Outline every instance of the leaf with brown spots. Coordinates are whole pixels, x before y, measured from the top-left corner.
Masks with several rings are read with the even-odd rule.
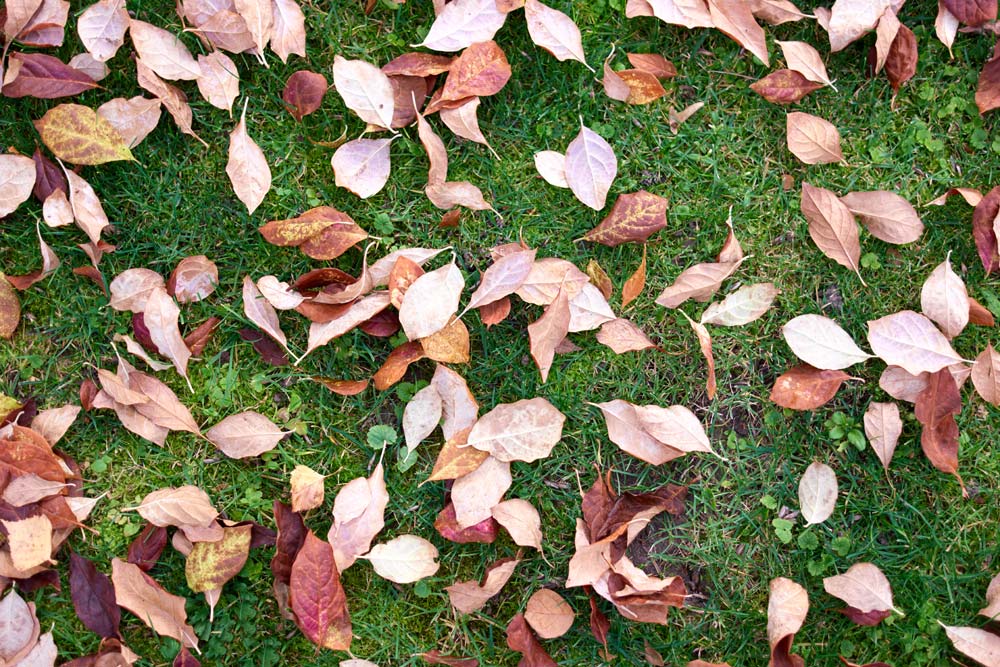
[[[425,357],[441,363],[468,363],[470,359],[470,337],[468,329],[462,320],[454,319],[451,323],[433,334],[420,340]]]
[[[611,279],[600,264],[594,259],[590,259],[586,268],[586,273],[592,282],[600,291],[605,299],[610,299],[614,291],[614,286]]]
[[[664,198],[641,190],[634,193],[620,195],[609,213],[599,225],[585,234],[583,240],[599,243],[612,247],[628,242],[643,243],[654,233],[666,226],[666,210],[669,202]]]
[[[842,384],[851,377],[840,370],[821,370],[807,364],[800,364],[793,367],[777,378],[771,392],[770,400],[781,407],[796,410],[813,410],[831,401]]]
[[[75,164],[86,165],[98,165],[113,161],[134,159],[131,152],[120,135],[114,127],[91,108],[75,104],[61,104],[49,110],[35,125],[45,145],[59,158]]]
[[[356,224],[351,217],[331,207],[323,206],[308,210],[297,218],[281,220],[273,220],[260,227],[259,231],[269,243],[280,246],[297,246],[308,256],[314,259],[325,260],[335,259],[361,241],[368,237],[367,233]]]
[[[823,87],[823,85],[809,80],[800,73],[789,69],[782,69],[774,72],[752,84],[750,88],[760,95],[766,100],[773,103],[786,105],[797,102],[810,93]]]
[[[219,590],[242,570],[248,558],[251,542],[252,526],[247,524],[223,529],[224,534],[221,539],[213,542],[196,542],[186,559],[185,572],[188,586],[192,591],[206,593]],[[210,596],[206,595],[211,608],[215,606]]]

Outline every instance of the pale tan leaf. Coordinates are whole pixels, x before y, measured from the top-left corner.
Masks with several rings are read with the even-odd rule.
[[[434,385],[429,385],[416,392],[406,405],[403,412],[402,425],[406,445],[409,452],[414,451],[420,443],[431,434],[441,421],[443,413],[443,407],[441,397]]]
[[[458,582],[446,588],[451,605],[461,613],[470,614],[482,608],[488,600],[498,594],[510,578],[520,561],[519,559],[504,559],[491,565],[487,570],[481,584],[477,581],[470,581]]]
[[[52,192],[45,200],[43,204],[43,220],[48,227],[52,228],[70,224],[74,221],[74,217],[72,207],[65,193],[61,188]]]
[[[281,328],[277,313],[274,308],[263,296],[260,291],[249,276],[245,276],[243,283],[243,303],[244,313],[246,317],[277,342],[287,351],[287,339]]]
[[[463,311],[462,316],[470,310],[496,301],[517,291],[523,284],[530,274],[535,262],[536,250],[530,249],[511,253],[500,258],[483,272],[479,285],[470,297],[469,303]]]
[[[552,449],[560,440],[565,417],[546,399],[539,397],[531,399],[523,399],[514,403],[499,405],[478,420],[469,435],[467,444],[490,454],[501,462],[520,461],[531,462],[548,456]]]
[[[786,115],[786,137],[788,150],[806,164],[826,164],[844,161],[840,146],[840,136],[835,126],[822,118],[801,112],[791,112]]]
[[[178,303],[190,303],[200,301],[206,298],[214,292],[218,284],[218,267],[204,255],[195,255],[186,257],[180,260],[172,272],[167,284],[167,289],[174,297]]]
[[[660,442],[646,431],[640,421],[634,405],[623,400],[618,399],[603,403],[588,403],[601,410],[606,422],[609,439],[627,453],[653,465],[660,465],[676,458],[683,456],[684,452]]]
[[[610,144],[594,131],[582,125],[580,131],[567,148],[564,167],[567,184],[575,196],[587,206],[598,211],[604,208],[608,191],[617,174],[617,158]]]
[[[564,340],[569,331],[570,315],[569,300],[565,289],[560,288],[555,300],[547,306],[541,317],[527,326],[529,337],[531,355],[539,369],[543,385],[547,380],[548,374],[554,359],[556,347]]]
[[[882,71],[889,55],[894,41],[902,25],[891,8],[887,8],[881,16],[876,27],[875,56],[874,73],[876,74]]]
[[[455,510],[458,529],[464,529],[492,517],[491,511],[502,499],[512,482],[509,462],[499,460],[493,456],[488,456],[475,470],[455,479],[452,488],[452,500]]]
[[[847,332],[832,320],[821,315],[807,314],[792,319],[782,327],[782,334],[792,351],[798,358],[816,368],[828,370],[839,370],[867,360],[872,356],[861,350]]]
[[[14,41],[40,10],[43,4],[42,0],[11,0],[5,3],[5,19],[3,25],[3,31],[6,41]],[[5,659],[10,656],[0,656]]]
[[[239,94],[239,86],[240,82],[239,73],[235,63],[227,56],[220,51],[214,51],[207,55],[199,54],[197,60],[202,71],[196,82],[200,93],[212,106],[227,111],[232,115],[232,106]]]
[[[708,301],[718,290],[723,282],[734,273],[742,262],[734,262],[700,263],[682,271],[672,284],[665,288],[657,298],[656,303],[667,308],[675,308],[690,299],[700,302]]]
[[[997,574],[989,583],[986,593],[987,606],[980,610],[978,614],[992,619],[1000,614],[1000,574]]]
[[[53,446],[60,440],[69,428],[75,421],[81,409],[79,405],[68,404],[60,407],[47,409],[39,412],[32,421],[31,428],[43,436],[49,444]]]
[[[448,325],[457,310],[465,282],[461,272],[453,262],[436,270],[425,273],[414,281],[405,293],[399,312],[399,321],[408,339],[415,340],[429,336]]]
[[[169,80],[195,80],[201,76],[201,67],[181,41],[173,34],[163,29],[143,21],[129,19],[129,34],[140,59],[161,78]]]
[[[560,637],[567,633],[572,626],[575,615],[571,606],[557,593],[550,589],[539,589],[529,598],[524,615],[527,622],[541,639],[551,639]]]
[[[799,41],[777,41],[787,65],[788,69],[799,72],[808,80],[830,86],[836,89],[829,77],[824,63],[818,51],[808,43]]]
[[[228,457],[238,459],[254,457],[273,449],[290,432],[282,430],[269,419],[263,415],[254,411],[244,411],[244,412],[226,417],[206,432],[205,436]]]
[[[459,51],[475,43],[491,40],[505,22],[506,14],[498,9],[496,0],[455,0],[444,6],[443,10],[437,15],[424,41],[419,45],[435,51],[446,52]]]
[[[618,318],[603,324],[597,334],[596,339],[617,354],[633,351],[640,351],[658,347],[641,330],[638,326],[626,319]]]
[[[964,281],[951,269],[950,256],[934,269],[925,281],[921,290],[921,309],[924,315],[936,323],[947,338],[952,339],[962,332],[968,323],[970,310],[968,293]]]
[[[833,513],[838,495],[838,485],[836,475],[832,468],[819,462],[813,462],[806,470],[799,482],[798,493],[801,515],[806,521],[806,525],[820,524],[827,520]]]
[[[676,135],[678,133],[680,125],[687,121],[698,111],[705,106],[705,102],[696,102],[679,111],[675,110],[672,106],[668,109],[669,126],[672,133]]]
[[[271,172],[263,152],[248,134],[246,127],[246,116],[247,104],[245,103],[241,119],[230,135],[230,139],[226,171],[237,197],[247,206],[248,212],[252,215],[271,188],[272,179]]]
[[[7,661],[14,664],[30,651],[32,646],[37,640],[40,631],[39,623],[34,610],[34,603],[26,603],[18,594],[16,590],[11,589],[0,602],[0,659]]]
[[[807,615],[809,607],[808,593],[804,587],[789,579],[780,577],[770,581],[767,615],[767,634],[773,657],[775,648],[787,639],[786,656],[790,649],[792,637],[799,631]],[[788,661],[788,665],[802,664],[801,658],[798,662]]]
[[[576,295],[571,298],[569,303],[570,317],[568,329],[571,333],[596,329],[605,323],[613,320],[617,317],[609,305],[607,300],[598,288],[591,283],[586,282]]]
[[[831,51],[836,52],[841,50],[875,27],[880,17],[890,6],[892,0],[836,0],[831,8],[828,29]]]
[[[536,508],[528,501],[521,499],[511,499],[502,502],[493,507],[491,511],[493,517],[510,535],[515,544],[535,548],[541,550],[542,533],[540,516]]]
[[[840,599],[849,606],[863,613],[892,611],[900,612],[894,606],[891,588],[889,581],[878,567],[870,563],[855,563],[844,574],[823,578],[824,590],[829,594]]]
[[[89,183],[73,171],[63,168],[70,188],[69,199],[77,225],[86,233],[91,242],[95,244],[99,243],[102,231],[110,224],[99,198]]]
[[[948,49],[950,58],[954,57],[952,47],[959,28],[959,21],[947,8],[945,0],[938,0],[938,13],[935,20],[935,33],[937,37]]]
[[[979,628],[950,626],[940,623],[957,651],[987,667],[1000,667],[1000,635],[995,634]]]
[[[274,20],[271,0],[233,0],[233,5],[236,11],[244,20],[258,52],[258,61],[264,62],[263,54],[272,33]]]
[[[705,0],[646,0],[652,15],[664,22],[691,28],[705,27],[709,28],[716,27]],[[627,15],[639,15],[634,12],[640,11],[634,7],[631,14],[626,8]]]
[[[185,599],[167,592],[136,565],[113,557],[112,562],[112,579],[117,604],[130,611],[158,634],[172,638],[191,648],[197,647],[198,640],[194,630],[186,621]]]
[[[310,325],[306,354],[336,338],[343,335],[387,308],[390,304],[389,291],[380,291],[371,294],[355,302],[342,314],[325,323],[314,323]],[[296,363],[302,362],[300,358]]]
[[[112,99],[98,107],[97,114],[109,122],[118,132],[126,144],[131,148],[139,144],[157,127],[161,114],[161,101],[157,99],[149,99],[140,95],[129,99],[119,98]]]
[[[866,438],[887,472],[888,468],[903,428],[898,406],[894,403],[873,402],[868,406],[863,419]]]
[[[880,376],[879,385],[885,392],[894,398],[911,403],[915,403],[917,397],[927,386],[929,374],[925,372],[915,375],[898,366],[888,365]]]
[[[9,551],[14,567],[19,570],[28,570],[47,563],[51,560],[53,544],[52,537],[53,529],[50,519],[44,514],[11,521],[5,520],[0,521],[6,534],[6,546]]]
[[[978,355],[973,365],[971,372],[972,381],[977,393],[986,401],[994,405],[1000,405],[1000,356],[992,346],[992,344],[988,344],[986,349]]]
[[[473,210],[493,210],[491,204],[485,200],[481,190],[473,184],[467,181],[452,181],[454,182],[431,183],[426,186],[425,193],[430,201],[437,207],[444,210],[449,210],[457,206],[461,206]]]
[[[306,54],[306,38],[304,14],[296,0],[272,0],[273,27],[270,46],[272,51],[279,56],[282,62],[286,64],[290,55],[295,54],[304,58]]]
[[[810,16],[800,11],[790,0],[750,0],[753,13],[757,17],[772,25],[780,25],[784,23],[798,21]]]
[[[347,60],[336,54],[334,61],[333,72],[335,88],[344,101],[346,106],[357,114],[365,122],[385,128],[391,128],[394,111],[394,96],[393,89],[388,77],[378,68],[371,64],[361,60]]]
[[[296,465],[290,476],[290,483],[292,506],[292,512],[304,512],[323,505],[325,492],[324,485],[325,477],[305,465]]]
[[[137,313],[142,313],[151,294],[158,289],[165,290],[165,282],[162,276],[151,270],[143,268],[127,269],[117,276],[111,283],[109,287],[110,293],[109,305],[116,310]]]
[[[468,363],[470,359],[470,348],[471,344],[469,330],[462,320],[454,318],[448,325],[431,335],[419,340],[425,357],[441,363]]]
[[[494,150],[480,130],[477,114],[481,99],[476,97],[454,109],[441,109],[439,115],[443,123],[456,135],[471,141],[484,145],[499,159],[499,155]]]
[[[432,127],[422,114],[416,113],[418,136],[428,156],[429,163],[428,174],[428,185],[445,183],[447,179],[448,163],[447,153],[444,144],[439,135],[435,133]]]
[[[437,548],[425,539],[414,535],[401,535],[386,543],[376,545],[364,558],[370,562],[378,575],[390,581],[400,584],[412,583],[433,575],[439,568]]]
[[[206,146],[208,145],[192,130],[193,113],[187,102],[187,97],[180,89],[163,81],[139,58],[136,62],[137,78],[138,84],[159,99],[172,117],[180,130],[193,137]]]
[[[459,374],[443,365],[438,364],[431,380],[431,386],[435,387],[442,400],[442,412],[443,416],[442,431],[446,439],[451,439],[458,433],[473,426],[478,418],[478,404],[472,395],[465,381]]]
[[[554,186],[562,188],[570,188],[566,179],[565,166],[566,159],[565,155],[556,151],[547,150],[535,153],[534,158],[534,163],[537,171],[545,181]]]
[[[580,30],[569,16],[544,4],[538,0],[526,0],[524,7],[529,35],[536,45],[548,51],[560,61],[571,60],[579,61],[593,71],[586,62]]]
[[[658,441],[682,452],[704,452],[719,456],[712,448],[704,427],[698,419],[688,408],[678,405],[663,407],[652,405],[636,405],[634,409],[642,429]]]
[[[172,361],[179,374],[187,380],[190,388],[190,381],[187,374],[187,366],[191,353],[179,331],[178,321],[180,311],[177,305],[163,288],[152,289],[148,296],[143,313],[144,321],[149,332],[150,338],[160,353]]]
[[[808,223],[809,234],[817,246],[825,255],[841,265],[854,271],[859,277],[860,245],[858,229],[854,218],[847,206],[840,201],[833,192],[803,182],[800,208]]]
[[[334,499],[333,514],[333,521],[327,536],[334,549],[334,556],[338,570],[342,572],[355,563],[358,557],[369,551],[371,543],[384,526],[384,514],[389,498],[384,480],[382,464],[378,463],[369,478],[360,477],[352,480],[342,487]]]
[[[305,300],[304,296],[289,286],[288,283],[280,281],[274,276],[270,275],[261,277],[257,282],[256,285],[262,296],[277,310],[289,310],[294,309],[298,306]]]
[[[708,399],[713,400],[716,394],[717,388],[717,381],[715,369],[715,365],[711,335],[705,326],[693,320],[682,311],[680,311],[692,328],[698,340],[700,350],[707,363],[706,394]]]
[[[99,0],[86,8],[77,20],[77,31],[83,45],[96,60],[103,62],[110,60],[124,43],[125,34],[129,26],[129,19],[124,0]]]
[[[932,373],[963,360],[953,349],[947,339],[925,315],[906,310],[879,319],[868,322],[868,340],[874,354],[891,366],[900,366],[914,376],[924,372]]]
[[[163,527],[172,526],[181,527],[186,526],[207,527],[214,522],[219,513],[212,505],[210,498],[204,491],[195,486],[188,485],[175,488],[166,488],[155,491],[144,497],[139,506],[125,509],[138,511],[141,517],[154,525]]]
[[[724,33],[753,54],[765,65],[769,65],[769,56],[764,31],[756,21],[749,5],[745,0],[708,0],[707,4],[714,27]]]
[[[727,296],[723,301],[711,304],[703,313],[700,319],[701,323],[723,326],[742,326],[750,323],[760,318],[770,309],[773,302],[779,292],[773,283],[760,283],[744,286]]]
[[[70,7],[70,3],[64,0],[43,0],[37,11],[33,14],[18,36],[18,41],[27,46],[37,47],[41,48],[62,46],[65,38],[65,26],[67,22]]]
[[[17,508],[38,502],[53,495],[57,495],[70,485],[59,482],[47,480],[33,473],[26,473],[13,478],[7,485],[3,491],[2,497],[3,501]]]
[[[546,257],[535,261],[527,277],[522,284],[514,293],[523,300],[528,303],[536,305],[548,305],[555,299],[562,286],[569,292],[571,298],[579,294],[589,282],[589,277],[569,261],[553,257]]]
[[[969,206],[976,207],[982,201],[983,197],[982,193],[978,190],[973,188],[950,188],[943,194],[926,204],[927,205],[944,206],[951,195],[959,195]]]
[[[370,197],[381,191],[388,179],[391,168],[389,148],[393,139],[362,139],[351,140],[339,147],[330,161],[334,172],[336,185],[347,189],[363,199]]]
[[[870,192],[852,192],[840,198],[852,213],[858,216],[863,224],[874,237],[893,244],[904,244],[916,241],[923,232],[924,226],[913,206],[898,194],[886,191],[872,191]]]
[[[0,158],[0,219],[16,211],[19,205],[29,198],[35,183],[36,173],[34,162],[31,157],[12,154],[2,154]]]
[[[110,69],[105,62],[100,61],[94,58],[90,53],[84,52],[74,56],[68,61],[68,66],[91,77],[96,82],[101,81],[107,77],[110,73]]]

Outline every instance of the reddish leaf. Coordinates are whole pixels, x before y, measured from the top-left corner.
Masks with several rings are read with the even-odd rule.
[[[398,318],[398,314],[395,310],[385,309],[368,320],[358,325],[359,329],[368,334],[377,337],[386,338],[395,334],[400,328],[400,323]]]
[[[304,523],[300,514],[292,511],[289,506],[279,501],[274,501],[273,510],[278,531],[275,546],[275,554],[271,561],[270,566],[276,581],[285,584],[289,584],[292,567],[296,557],[305,540],[306,530]]]
[[[523,655],[518,667],[559,667],[557,663],[550,657],[528,626],[523,614],[517,613],[506,628],[507,645],[513,650]]]
[[[628,242],[641,243],[646,241],[652,234],[666,226],[666,212],[668,203],[665,198],[641,190],[634,193],[620,195],[608,215],[599,225],[584,235],[582,239],[613,247]]]
[[[983,114],[1000,107],[1000,57],[994,57],[985,64],[980,74],[975,99],[979,112]]]
[[[807,80],[800,72],[786,69],[782,69],[774,72],[752,84],[750,87],[768,101],[777,104],[791,104],[797,102],[810,93],[823,87],[824,85]]]
[[[1000,213],[1000,186],[997,186],[984,196],[974,209],[972,220],[972,233],[982,264],[987,275],[1000,268],[1000,254],[998,254],[998,243],[996,234],[994,230],[994,221]]]
[[[265,361],[273,366],[281,367],[289,365],[289,360],[285,352],[274,340],[255,329],[249,328],[244,328],[239,331],[240,337],[244,340],[251,343],[255,349]]]
[[[425,357],[420,341],[412,341],[403,344],[393,350],[373,377],[374,386],[380,391],[387,389],[402,379],[410,365]]]
[[[849,379],[849,375],[839,370],[821,370],[807,364],[800,364],[793,367],[777,378],[771,392],[770,400],[781,407],[796,410],[813,410],[829,402],[834,396],[844,381]]]
[[[463,51],[451,65],[442,93],[441,100],[446,101],[463,100],[468,97],[493,95],[500,91],[511,77],[511,69],[503,50],[492,40],[473,44]]]
[[[15,79],[2,88],[3,96],[14,98],[29,96],[42,99],[51,99],[75,95],[85,91],[100,87],[90,76],[67,65],[54,56],[36,53],[28,53],[12,52],[8,64],[9,69],[19,68]]]
[[[288,79],[282,94],[282,98],[288,111],[297,121],[301,121],[304,116],[311,114],[319,109],[328,88],[328,83],[323,75],[307,70],[301,70],[292,74]]]
[[[904,25],[900,25],[897,33],[891,45],[885,64],[886,73],[894,92],[898,92],[901,86],[913,77],[916,72],[916,68],[918,56],[916,37],[912,31]]]
[[[103,637],[119,637],[120,610],[116,602],[113,584],[108,576],[98,571],[92,562],[74,552],[71,552],[69,577],[71,596],[76,613],[85,627]]]
[[[419,52],[410,52],[397,57],[382,67],[382,72],[389,76],[404,76],[425,77],[443,73],[450,69],[455,57]]]
[[[36,178],[33,190],[34,195],[42,204],[54,191],[59,190],[68,195],[69,187],[62,169],[48,158],[41,153],[37,147],[32,157],[36,167]]]
[[[144,571],[149,572],[158,560],[167,543],[168,537],[166,528],[157,526],[151,523],[147,523],[143,530],[134,538],[128,549],[127,562],[134,564]]]
[[[419,655],[426,663],[431,664],[447,665],[451,667],[479,667],[479,660],[472,658],[461,658],[443,655],[438,650],[434,650]]]
[[[892,610],[875,610],[867,612],[863,612],[855,608],[849,606],[839,610],[843,614],[849,618],[853,623],[864,626],[873,626],[877,625],[883,620],[892,614]]]
[[[309,378],[321,384],[334,393],[343,396],[354,396],[359,394],[367,388],[369,380],[340,380],[319,376],[312,376]]]
[[[90,411],[93,406],[94,397],[98,394],[99,389],[94,381],[88,378],[82,381],[80,386],[79,393],[80,402],[84,410]]]
[[[280,246],[297,246],[308,256],[314,259],[325,260],[335,259],[369,235],[347,215],[330,207],[323,206],[309,210],[297,218],[270,221],[258,229],[268,242]]]
[[[998,4],[996,0],[944,0],[944,6],[960,22],[970,26],[978,26],[997,18],[998,10]]]
[[[433,526],[444,539],[457,543],[482,543],[489,544],[495,542],[498,532],[498,523],[491,517],[464,529],[460,528],[458,524],[454,503],[449,502],[438,515]]]
[[[926,456],[937,469],[954,475],[962,486],[964,496],[965,489],[958,471],[958,439],[959,433],[955,417],[961,410],[962,405],[958,387],[948,368],[944,368],[929,375],[927,387],[917,396],[914,414],[923,427],[921,435],[921,446]]]
[[[182,646],[180,651],[174,659],[172,667],[200,667],[200,661],[191,654],[186,646]]]
[[[607,637],[610,630],[610,622],[606,615],[600,609],[596,599],[592,593],[590,587],[586,587],[590,605],[590,628],[595,639],[603,645],[606,653],[607,651]]]
[[[305,636],[317,646],[334,650],[350,650],[352,632],[345,593],[340,581],[340,577],[334,558],[333,548],[328,542],[317,537],[310,530],[291,567],[289,581],[289,601],[296,618],[296,623]]]
[[[184,342],[193,356],[198,356],[202,353],[221,322],[221,318],[212,315],[184,338]]]
[[[509,297],[504,297],[496,301],[479,307],[480,316],[484,325],[488,328],[505,320],[510,313],[511,303]]]

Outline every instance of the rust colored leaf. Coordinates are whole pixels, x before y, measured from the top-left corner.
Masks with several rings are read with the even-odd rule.
[[[493,40],[473,44],[463,51],[451,65],[443,90],[441,100],[446,101],[455,101],[476,96],[491,96],[500,91],[511,77],[510,66],[503,51]]]
[[[390,387],[402,379],[411,364],[425,357],[424,351],[420,341],[412,341],[403,344],[393,350],[372,378],[376,389],[382,391]]]
[[[131,152],[119,133],[110,123],[100,116],[91,108],[74,104],[61,104],[48,111],[35,125],[45,145],[59,158],[75,164],[86,165],[97,165],[119,160],[134,160]]]
[[[466,445],[470,429],[466,428],[446,440],[438,456],[431,474],[426,481],[435,481],[458,478],[474,471],[489,457],[489,453]]]
[[[340,575],[334,559],[333,548],[329,543],[320,539],[309,530],[291,567],[289,583],[289,599],[296,623],[305,636],[317,646],[334,650],[349,650],[352,637],[352,632],[345,593],[340,581]]]
[[[846,205],[831,191],[803,182],[800,207],[809,224],[809,233],[815,244],[825,255],[841,265],[854,271],[859,277],[860,247],[859,233],[854,217]]]
[[[418,52],[410,52],[397,57],[381,68],[382,72],[389,76],[404,76],[425,77],[440,74],[449,71],[455,59],[454,57]]]
[[[387,309],[380,312],[358,325],[358,328],[367,334],[372,336],[384,338],[390,337],[400,330],[401,326],[399,322],[397,311]]]
[[[969,324],[978,326],[991,327],[995,326],[995,320],[993,314],[972,297],[969,297]]]
[[[970,26],[978,26],[997,18],[997,2],[993,0],[944,0],[944,5],[951,14],[960,22]]]
[[[468,363],[470,359],[470,338],[468,329],[462,320],[456,318],[449,325],[420,341],[424,354],[428,358],[441,363]]]
[[[511,302],[509,297],[504,297],[496,301],[479,307],[480,316],[483,323],[487,328],[500,323],[506,319],[510,312],[511,306]]]
[[[321,384],[334,393],[343,396],[354,396],[359,394],[365,390],[369,384],[369,380],[341,380],[318,376],[311,376],[311,379]]]
[[[458,522],[454,503],[449,502],[437,516],[434,523],[435,530],[446,540],[457,543],[492,543],[496,540],[498,533],[498,524],[495,519],[489,517],[475,524],[462,528]]]
[[[43,99],[51,99],[76,95],[85,91],[100,87],[89,74],[69,66],[54,56],[44,54],[12,52],[8,62],[8,73],[16,72],[16,77],[3,86],[3,95],[10,98],[31,97]]]
[[[690,299],[700,302],[706,302],[716,293],[726,279],[733,274],[740,265],[740,261],[734,262],[704,263],[697,264],[683,271],[672,284],[665,288],[657,298],[656,303],[667,308],[675,308]]]
[[[664,96],[666,92],[659,80],[653,73],[640,69],[627,69],[613,72],[614,79],[623,83],[628,91],[623,101],[631,105],[641,105],[648,104]],[[608,75],[607,69],[605,73],[606,79]]]
[[[613,247],[628,242],[643,243],[654,233],[666,226],[666,211],[668,203],[665,198],[641,190],[635,193],[620,195],[609,213],[601,223],[581,237],[585,240]]]
[[[271,561],[270,566],[276,582],[289,584],[292,565],[305,540],[306,530],[301,515],[291,510],[289,506],[274,500],[273,511],[278,532],[275,547],[275,554]]]
[[[840,370],[819,370],[805,363],[793,367],[777,378],[771,392],[770,400],[781,407],[796,410],[813,410],[825,404],[831,400],[842,385],[850,376]]]
[[[929,375],[927,386],[916,398],[914,414],[923,427],[921,435],[921,446],[926,456],[937,469],[955,476],[966,495],[964,485],[958,472],[959,429],[954,417],[961,412],[962,403],[957,384],[947,367]]]
[[[548,654],[530,629],[523,614],[517,613],[508,625],[506,630],[507,644],[509,648],[522,654],[522,659],[519,663],[520,667],[557,667],[558,665]]]
[[[1000,186],[997,186],[984,196],[980,202],[974,208],[972,220],[972,235],[985,271],[987,275],[1000,268],[1000,254],[998,254],[998,242],[994,226],[994,222],[1000,214]]]
[[[131,612],[158,634],[168,636],[189,647],[197,647],[198,642],[194,629],[186,623],[185,599],[169,593],[137,566],[114,557],[112,561],[112,580],[117,604]]]
[[[572,626],[575,616],[573,609],[562,596],[550,589],[543,588],[535,592],[528,600],[524,614],[525,619],[528,624],[537,634],[541,639],[553,639],[564,635]]]
[[[918,55],[916,38],[912,30],[901,24],[889,50],[888,56],[885,63],[885,71],[894,92],[898,92],[901,87],[915,75],[916,71]]]
[[[985,64],[979,76],[975,99],[980,115],[1000,107],[1000,57],[994,57]]]
[[[626,307],[641,294],[645,286],[646,280],[646,246],[644,245],[641,263],[634,273],[627,279],[622,288],[622,309]]]
[[[71,596],[76,613],[85,627],[103,637],[119,637],[120,611],[115,599],[115,592],[111,580],[97,569],[95,564],[71,551],[69,578]]]
[[[280,246],[299,246],[305,254],[315,259],[326,260],[335,259],[369,235],[355,223],[351,217],[331,207],[324,206],[308,210],[297,218],[270,221],[258,229],[269,243]]]
[[[782,69],[774,72],[752,84],[750,87],[767,101],[778,104],[791,104],[797,102],[810,93],[823,87],[823,85],[809,80],[800,73],[789,69]]]
[[[288,111],[297,121],[301,121],[304,116],[311,114],[319,109],[328,88],[328,82],[322,74],[306,70],[295,71],[288,79],[282,94],[282,98]]]
[[[606,615],[600,610],[596,599],[588,588],[587,590],[590,607],[589,625],[594,638],[604,646],[605,653],[607,653],[607,636],[610,629],[610,622]]]
[[[660,79],[668,79],[677,75],[677,71],[674,65],[661,55],[648,53],[628,53],[627,57],[629,61],[636,69],[648,72]]]
[[[143,529],[131,542],[128,551],[127,562],[134,564],[147,573],[157,562],[167,543],[168,535],[165,527],[157,526],[148,522]]]
[[[184,339],[185,344],[188,348],[193,356],[200,356],[213,336],[221,321],[220,317],[212,316],[202,323],[187,335]]]

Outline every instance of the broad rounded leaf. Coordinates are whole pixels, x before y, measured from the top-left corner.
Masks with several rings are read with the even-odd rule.
[[[868,340],[875,354],[891,366],[900,366],[914,376],[924,372],[932,373],[958,362],[962,361],[962,357],[955,352],[946,338],[926,316],[907,310],[868,322]]]
[[[10,154],[2,154],[0,158],[0,218],[5,217],[16,210],[18,206],[30,197],[36,181],[36,167],[32,158],[20,155]]]
[[[751,285],[745,285],[727,296],[723,301],[711,304],[703,313],[700,319],[700,323],[724,326],[742,326],[750,323],[762,317],[770,308],[779,291],[773,283],[759,283]]]
[[[667,225],[666,214],[668,201],[663,197],[641,190],[634,193],[619,195],[610,212],[599,225],[585,234],[583,240],[594,242],[613,247],[628,242],[643,243],[653,234]]]
[[[98,165],[113,161],[134,159],[130,150],[115,127],[89,107],[75,104],[61,104],[49,110],[35,125],[45,145],[58,157],[74,164],[85,165]]]
[[[527,622],[541,639],[551,639],[563,636],[572,626],[575,615],[573,609],[562,596],[550,589],[539,589],[528,600],[524,615]]]
[[[567,184],[575,196],[586,205],[596,210],[600,210],[604,208],[608,191],[617,174],[617,158],[610,144],[594,131],[582,125],[580,132],[567,148],[565,164],[565,173]]]
[[[921,309],[924,315],[936,323],[942,332],[950,339],[961,333],[969,322],[970,308],[969,297],[964,281],[951,269],[950,257],[935,268],[924,282],[921,291]]]
[[[875,611],[884,611],[895,610],[889,581],[878,567],[870,563],[855,563],[844,574],[823,578],[823,585],[826,592],[844,601],[847,605],[864,613]]]
[[[799,316],[791,320],[782,327],[782,334],[794,354],[803,361],[819,369],[830,370],[839,370],[864,361],[871,357],[857,346],[851,337],[835,321],[820,315],[807,314]]]
[[[333,74],[335,87],[347,106],[366,122],[386,128],[391,127],[394,111],[394,94],[392,86],[387,76],[375,66],[362,60],[347,60],[338,55],[334,58]]]
[[[524,7],[529,34],[535,44],[548,51],[560,61],[571,59],[587,64],[583,50],[580,30],[569,16],[544,4],[538,0],[526,0]]]
[[[835,472],[829,466],[815,461],[809,466],[799,482],[798,493],[801,513],[808,525],[823,523],[833,514],[838,494],[838,485]]]
[[[289,432],[282,430],[269,419],[263,415],[254,411],[246,411],[225,418],[206,432],[205,436],[225,454],[231,458],[248,458],[257,456],[273,449]]]
[[[439,565],[436,561],[439,551],[429,541],[414,535],[401,535],[386,543],[376,545],[364,558],[370,562],[378,575],[393,582],[401,584],[412,583],[432,575],[437,572]]]
[[[208,495],[198,487],[189,485],[181,487],[161,489],[148,494],[137,507],[133,508],[147,521],[157,526],[192,526],[205,527],[213,523],[219,513],[213,506]]]
[[[786,115],[786,138],[789,151],[806,164],[824,164],[835,163],[844,161],[840,145],[840,136],[835,126],[824,119],[808,114],[800,112],[792,112]]]
[[[436,17],[426,37],[420,45],[435,51],[449,52],[461,50],[475,43],[490,40],[505,22],[506,14],[498,9],[496,0],[455,0],[444,6],[443,10]]]
[[[467,444],[489,453],[500,461],[507,462],[516,460],[528,462],[547,457],[562,436],[562,428],[566,418],[547,400],[541,397],[521,400],[510,404],[501,404],[478,420],[469,435]]]
[[[336,185],[347,189],[364,199],[372,196],[381,191],[388,179],[391,167],[389,149],[392,139],[355,139],[339,147],[330,161],[334,172]]]
[[[919,239],[923,232],[924,226],[914,207],[899,195],[888,191],[871,191],[867,192],[851,192],[839,198],[861,222],[872,235],[888,243],[897,244],[911,243]]]

